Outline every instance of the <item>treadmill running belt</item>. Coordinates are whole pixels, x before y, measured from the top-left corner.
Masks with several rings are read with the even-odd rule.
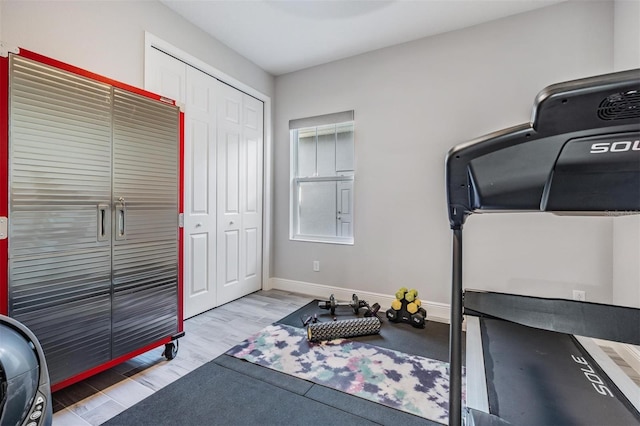
[[[576,340],[571,335],[537,329],[497,319],[480,318],[490,412],[515,425],[640,425],[640,415]]]

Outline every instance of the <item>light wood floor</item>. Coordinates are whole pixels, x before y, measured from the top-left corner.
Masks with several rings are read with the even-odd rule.
[[[164,347],[157,348],[123,363],[111,369],[57,392],[53,395],[54,405],[54,417],[53,426],[78,426],[99,425],[165,386],[225,352],[248,337],[310,302],[314,298],[276,290],[258,292],[186,320],[184,326],[186,333],[179,341],[179,350],[175,359],[168,361],[162,356]]]
[[[186,335],[178,341],[180,346],[176,359],[168,362],[162,355],[163,347],[152,350],[104,372],[57,392],[53,395],[54,409],[53,426],[78,426],[99,425],[198,367],[215,358],[256,332],[291,313],[311,301],[312,297],[276,290],[260,291],[187,320],[184,324]],[[602,347],[615,362],[640,386],[640,375],[609,347]]]
[[[630,377],[634,383],[640,387],[640,373],[635,370],[612,348],[608,346],[600,346],[606,354],[624,371],[626,375]]]

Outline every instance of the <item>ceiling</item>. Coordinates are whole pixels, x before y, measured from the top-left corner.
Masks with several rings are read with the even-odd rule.
[[[557,3],[563,0],[413,0],[384,1],[368,0],[159,0],[164,4],[232,49],[273,75],[279,75],[386,47],[441,33],[463,28]]]

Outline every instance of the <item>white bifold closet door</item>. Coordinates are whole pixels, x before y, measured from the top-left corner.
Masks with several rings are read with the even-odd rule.
[[[217,275],[218,303],[222,304],[236,299],[261,288],[262,207],[263,103],[227,85],[220,83],[217,99],[217,115],[218,119],[217,132],[217,224],[218,236],[217,243],[218,271]]]
[[[184,309],[185,319],[260,289],[262,268],[262,199],[263,177],[263,103],[199,70],[156,49],[152,49],[147,58],[145,88],[176,100],[184,105],[185,120],[184,249]]]

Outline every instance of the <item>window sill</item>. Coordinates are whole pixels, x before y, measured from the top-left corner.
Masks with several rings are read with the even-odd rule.
[[[303,236],[297,235],[299,236],[291,236],[290,239],[292,241],[307,242],[322,243],[326,244],[349,245],[354,245],[354,240],[350,238],[339,238],[335,237],[333,238],[321,237],[307,236]]]

